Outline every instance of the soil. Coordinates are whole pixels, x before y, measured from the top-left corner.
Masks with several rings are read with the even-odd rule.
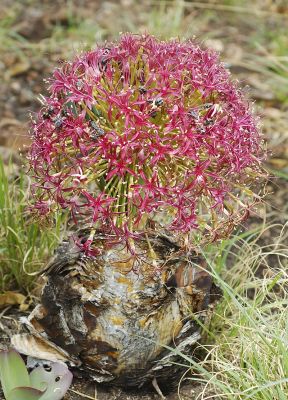
[[[37,97],[40,93],[45,94],[45,85],[43,81],[63,59],[70,56],[76,50],[65,39],[76,40],[77,29],[83,31],[83,21],[89,21],[98,25],[100,34],[94,40],[108,40],[120,31],[149,29],[149,21],[152,17],[153,7],[149,2],[140,2],[131,0],[111,1],[73,0],[68,3],[64,0],[51,1],[47,0],[29,0],[13,2],[13,7],[10,0],[2,0],[0,4],[0,15],[5,16],[3,26],[13,19],[11,25],[0,41],[5,44],[0,44],[0,153],[7,162],[11,155],[17,164],[21,165],[18,154],[19,149],[25,154],[25,146],[29,144],[29,113],[38,109],[39,105]],[[256,100],[256,111],[262,118],[263,131],[272,153],[266,166],[282,173],[288,174],[288,123],[287,102],[281,102],[275,88],[263,72],[253,68],[252,50],[246,39],[255,34],[255,16],[243,15],[237,16],[228,12],[213,10],[214,1],[207,15],[200,9],[187,7],[183,15],[183,23],[189,25],[191,20],[197,21],[197,35],[200,41],[205,39],[204,44],[222,53],[223,60],[227,63],[231,71],[241,82],[242,86],[250,85],[249,94],[251,98]],[[288,180],[272,177],[266,190],[268,191],[266,212],[262,209],[249,220],[245,228],[262,224],[264,214],[269,216],[268,222],[285,224],[288,212]],[[159,395],[155,393],[141,392],[127,393],[119,388],[104,389],[98,385],[75,378],[71,389],[83,395],[71,391],[65,396],[66,400],[76,400],[86,398],[102,400],[148,400],[159,399]],[[9,346],[9,335],[20,331],[19,317],[25,315],[15,308],[0,310],[0,349]],[[183,400],[199,399],[204,387],[187,382],[181,386],[180,397]],[[264,244],[273,243],[279,229],[276,225],[262,240]],[[261,23],[271,29],[280,19],[262,17]],[[168,395],[167,400],[175,400],[179,398],[179,393],[175,392]],[[272,9],[273,13],[287,13],[285,5],[280,9]],[[64,32],[58,45],[56,32]],[[278,259],[271,261],[271,265],[282,261]],[[0,400],[5,398],[0,390]],[[258,56],[261,57],[261,50],[257,50]]]

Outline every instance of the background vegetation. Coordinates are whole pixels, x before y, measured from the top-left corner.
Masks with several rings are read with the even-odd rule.
[[[246,0],[168,1],[161,0],[79,1],[66,0],[49,1],[29,0],[11,2],[2,0],[0,4],[0,143],[2,161],[0,165],[0,291],[21,290],[25,295],[33,293],[40,281],[33,274],[43,266],[65,232],[65,225],[59,216],[51,229],[34,222],[28,209],[29,180],[25,163],[25,145],[29,144],[28,129],[29,112],[38,109],[37,95],[45,92],[43,78],[47,78],[57,63],[73,56],[76,52],[94,47],[95,43],[116,38],[119,32],[149,32],[164,38],[173,36],[186,37],[196,36],[197,41],[220,52],[223,60],[244,88],[249,85],[247,93],[255,102],[255,112],[261,116],[263,131],[271,154],[266,166],[271,174],[266,201],[234,236],[217,247],[205,249],[205,254],[217,281],[224,291],[224,297],[207,332],[208,344],[203,349],[204,361],[183,359],[183,363],[192,364],[194,375],[187,370],[186,378],[198,382],[194,398],[285,400],[288,395],[288,345],[287,280],[288,154],[288,0],[256,0],[252,3]]]

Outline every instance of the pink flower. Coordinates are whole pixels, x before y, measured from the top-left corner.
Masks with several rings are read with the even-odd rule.
[[[83,54],[55,71],[50,83],[49,94],[32,127],[33,142],[30,151],[30,164],[34,179],[35,208],[41,214],[50,213],[59,208],[70,210],[74,220],[86,218],[92,226],[126,240],[144,231],[148,221],[155,218],[161,226],[199,238],[202,234],[205,241],[220,239],[245,217],[255,200],[251,188],[256,178],[262,176],[261,162],[265,156],[262,138],[250,106],[215,53],[202,49],[193,41],[180,42],[179,40],[161,41],[152,36],[125,34],[118,41]]]

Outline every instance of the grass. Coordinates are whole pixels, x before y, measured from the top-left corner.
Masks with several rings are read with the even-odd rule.
[[[24,172],[20,169],[19,173],[12,172],[12,162],[8,167],[4,165],[2,160],[0,160],[0,292],[10,289],[20,289],[28,292],[34,284],[35,280],[34,272],[39,270],[57,245],[59,243],[63,220],[63,217],[55,216],[55,228],[41,228],[37,222],[32,220],[27,209],[29,190],[29,180]]]
[[[192,365],[194,376],[187,378],[201,384],[203,388],[196,400],[212,399],[245,400],[285,400],[288,396],[288,276],[287,268],[288,250],[286,245],[288,234],[288,226],[275,226],[263,226],[260,233],[256,231],[246,232],[222,243],[222,248],[204,255],[213,272],[214,278],[223,291],[223,299],[219,305],[208,332],[208,344],[199,347],[205,351],[206,356],[203,361],[197,362],[187,357],[184,358]],[[261,237],[273,232],[277,227],[280,233],[269,246],[259,244]],[[232,258],[229,263],[233,266],[227,269],[227,257]]]

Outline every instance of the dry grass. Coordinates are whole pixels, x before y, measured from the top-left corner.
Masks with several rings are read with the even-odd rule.
[[[214,278],[223,291],[223,301],[219,305],[208,332],[211,342],[200,347],[207,353],[205,359],[198,363],[186,357],[186,361],[190,361],[193,369],[193,377],[187,378],[201,384],[203,388],[196,400],[220,399],[237,400],[283,400],[288,398],[288,295],[288,249],[286,244],[288,237],[288,223],[284,226],[263,226],[261,230],[238,235],[224,243],[221,250],[211,251],[205,256],[213,272]],[[261,244],[261,238],[271,231],[274,236],[275,230],[280,230],[279,235],[268,245]],[[227,255],[234,257],[230,261],[231,267],[227,269]]]

